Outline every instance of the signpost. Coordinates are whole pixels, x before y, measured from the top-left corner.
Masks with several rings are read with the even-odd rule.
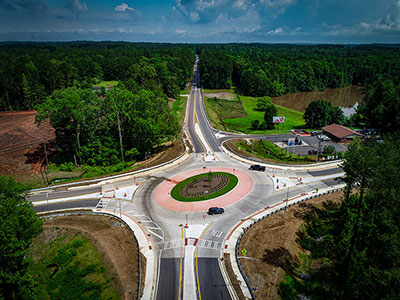
[[[279,124],[282,124],[282,128],[283,130],[283,125],[285,122],[285,116],[273,116],[273,118],[272,123],[274,124],[278,124],[278,130],[279,128]]]
[[[205,226],[205,220],[207,216],[208,215],[202,215],[203,219],[203,226]]]

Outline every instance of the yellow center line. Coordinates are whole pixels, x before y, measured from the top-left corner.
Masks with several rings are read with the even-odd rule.
[[[198,251],[199,247],[197,245],[196,247],[196,270],[197,284],[198,288],[199,300],[201,300],[200,284],[199,282],[198,265]],[[215,222],[212,222],[205,230],[199,240],[203,238],[205,234],[213,224]]]
[[[193,121],[193,129],[201,144],[204,150],[204,152],[208,152],[207,151],[200,138],[196,132],[195,128],[196,118],[199,125],[200,130],[201,130],[200,123],[198,119],[196,108],[196,96],[197,94],[196,89],[195,87],[194,98],[194,104]]]
[[[200,125],[196,108],[196,94],[197,96],[196,87],[195,90],[194,105],[194,109],[193,126],[194,126],[196,118],[199,125],[200,131],[201,131],[204,138],[209,148],[213,152],[212,148],[209,143]],[[202,145],[205,152],[207,153],[207,151],[205,147],[201,141],[199,136],[200,143],[202,144]],[[197,133],[196,134],[197,136]]]
[[[181,288],[182,272],[183,249],[183,246],[181,246],[180,264],[179,277],[179,281],[178,296],[178,300],[182,299],[181,298]],[[182,235],[182,239],[184,243],[184,237],[183,226],[181,226]]]

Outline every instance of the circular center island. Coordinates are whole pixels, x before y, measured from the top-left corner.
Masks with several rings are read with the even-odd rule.
[[[238,178],[234,175],[230,173],[224,172],[213,172],[209,172],[200,174],[187,178],[175,185],[171,191],[171,196],[176,200],[184,202],[189,202],[202,201],[211,199],[219,197],[227,193],[236,187],[238,183]]]

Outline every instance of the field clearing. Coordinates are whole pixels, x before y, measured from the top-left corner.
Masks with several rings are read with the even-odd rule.
[[[244,235],[239,245],[239,254],[243,248],[247,250],[246,258],[241,258],[241,263],[248,278],[253,287],[257,286],[258,290],[255,293],[257,299],[280,299],[278,295],[279,284],[283,281],[289,261],[300,261],[299,254],[302,250],[300,246],[297,242],[298,237],[297,233],[305,222],[305,218],[314,206],[319,207],[326,201],[340,202],[343,196],[343,192],[338,192],[311,199],[291,207],[285,212],[280,212],[272,215],[259,222],[250,228]]]
[[[0,140],[2,141],[0,147],[0,174],[5,175],[13,176],[19,181],[26,183],[36,183],[41,181],[40,169],[45,160],[43,145],[43,141],[47,141],[47,151],[50,153],[55,150],[54,143],[51,143],[55,138],[54,130],[48,122],[45,122],[38,127],[34,122],[37,111],[23,111],[21,112],[4,112],[0,113]]]
[[[255,120],[259,120],[260,122],[264,120],[264,112],[255,110],[256,108],[257,98],[252,97],[242,96],[241,99],[244,108],[247,114],[247,117],[227,119],[224,120],[224,122],[228,128],[246,133],[257,134],[280,134],[289,133],[289,130],[295,128],[301,128],[305,126],[302,113],[298,111],[281,106],[276,105],[278,112],[278,116],[285,116],[285,123],[279,125],[279,129],[269,130],[251,130],[251,123]],[[278,125],[275,127],[278,128]]]
[[[289,94],[278,97],[273,97],[272,100],[274,104],[286,107],[300,112],[304,112],[309,103],[316,100],[326,99],[335,106],[346,107],[353,107],[357,103],[361,103],[365,95],[363,93],[363,87],[359,86],[348,86],[348,87],[332,89],[325,89],[324,91],[320,91],[302,92]]]

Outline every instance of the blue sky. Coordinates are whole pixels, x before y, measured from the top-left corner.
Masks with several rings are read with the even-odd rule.
[[[0,41],[57,41],[80,40],[114,40],[160,42],[214,43],[219,42],[314,43],[400,43],[400,0],[224,0],[162,0],[158,1],[126,0],[121,1],[107,0],[0,0]]]

